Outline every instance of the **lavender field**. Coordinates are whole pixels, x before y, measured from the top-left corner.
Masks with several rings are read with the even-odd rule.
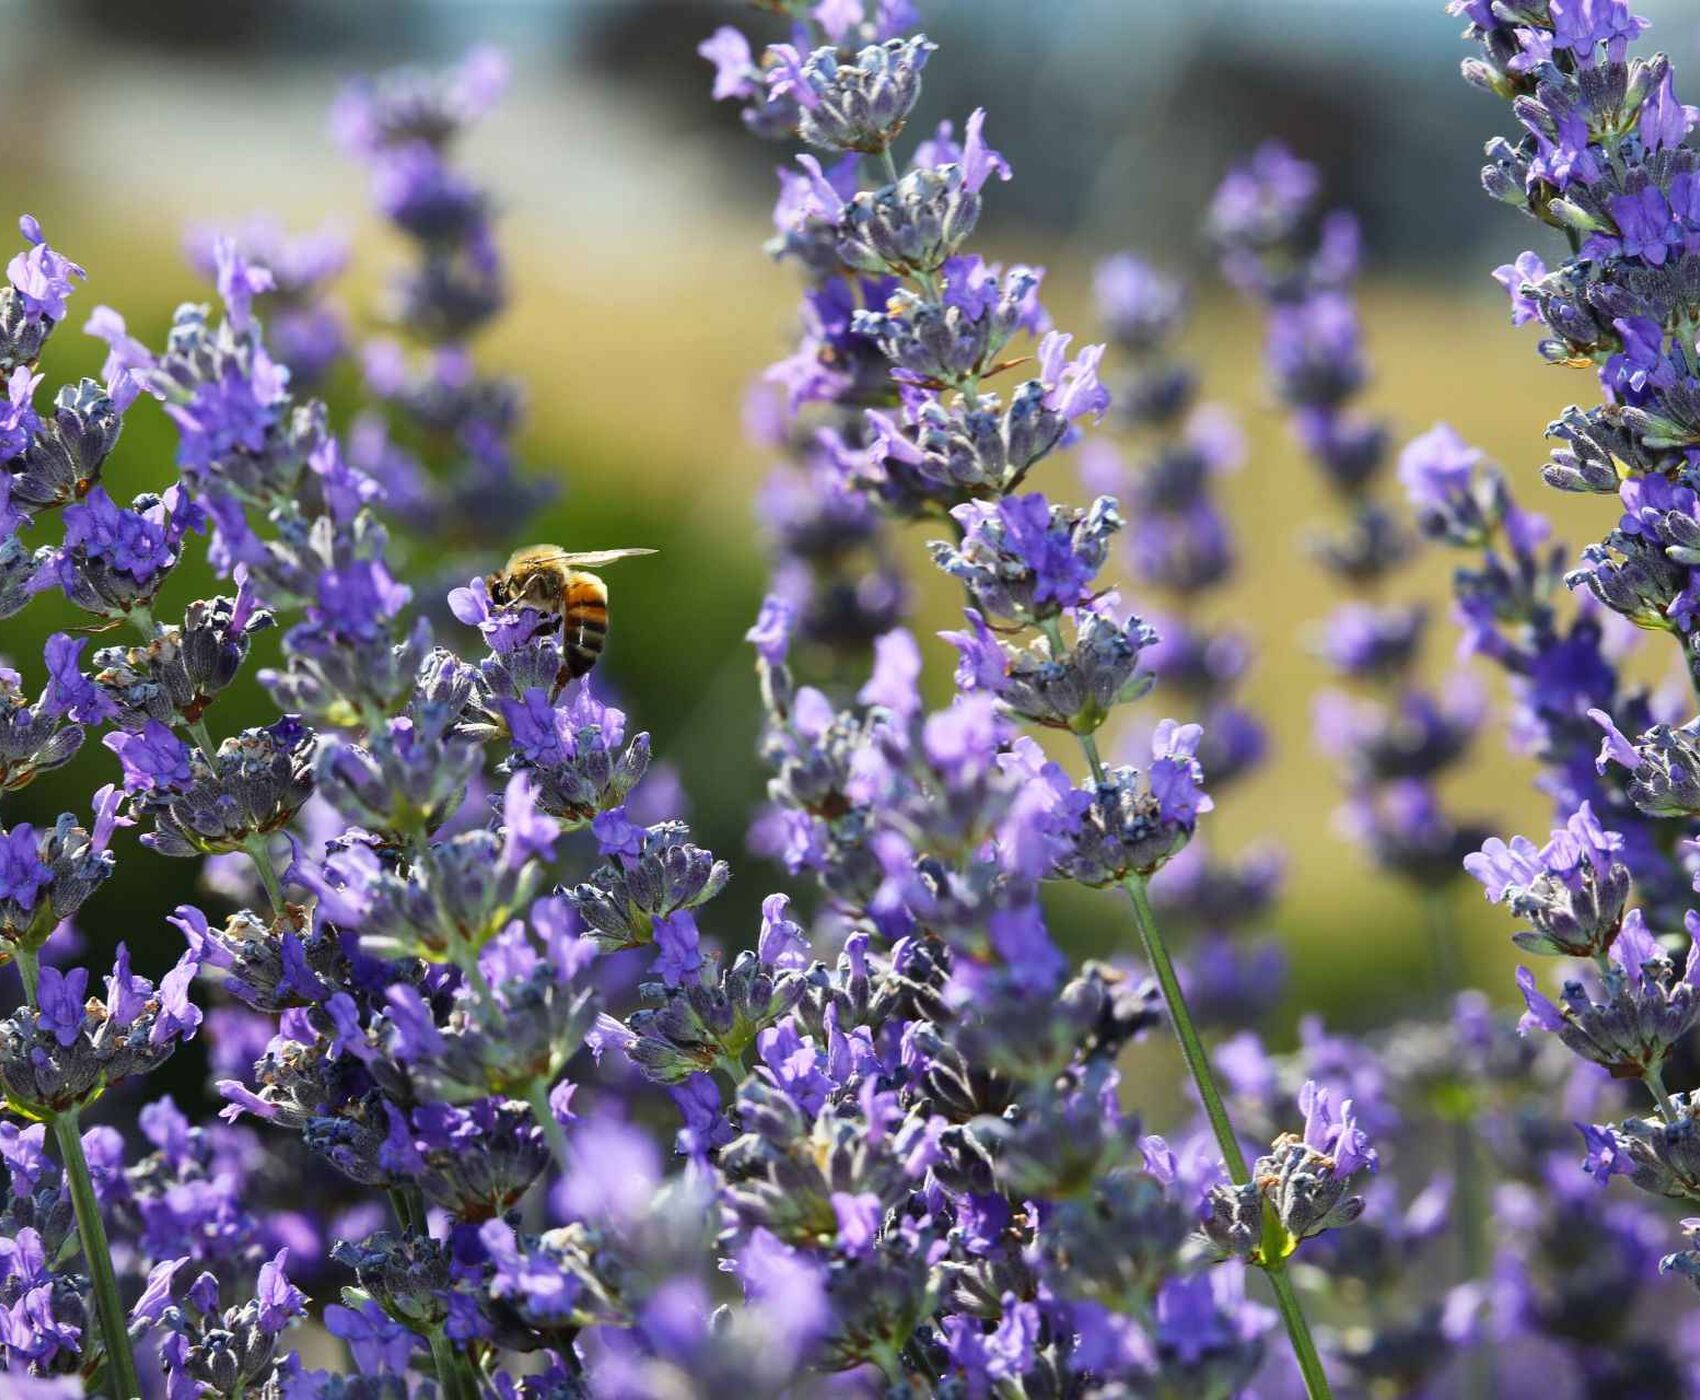
[[[174,0],[145,22],[101,0],[20,9],[63,78],[0,56],[0,111],[36,135],[0,175],[14,218],[0,311],[0,1396],[359,1400],[597,1397],[1664,1397],[1700,1394],[1700,483],[1700,109],[1682,102],[1700,38],[1680,6],[1589,0],[1208,7],[1183,19],[1082,0],[1051,13],[923,0],[337,7],[299,0],[255,16]]]

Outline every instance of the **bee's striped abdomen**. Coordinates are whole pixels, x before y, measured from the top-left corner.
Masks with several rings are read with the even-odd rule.
[[[568,675],[572,680],[585,675],[594,667],[605,645],[608,623],[607,591],[601,580],[592,574],[575,571],[570,575],[562,597],[563,637]]]

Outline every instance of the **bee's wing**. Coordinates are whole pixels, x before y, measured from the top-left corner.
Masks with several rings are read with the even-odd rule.
[[[657,554],[658,550],[646,548],[628,548],[582,552],[560,551],[550,556],[550,560],[572,568],[594,568],[603,566],[624,558]]]

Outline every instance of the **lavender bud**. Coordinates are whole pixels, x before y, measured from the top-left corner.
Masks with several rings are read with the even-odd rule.
[[[186,857],[243,849],[250,840],[272,834],[288,824],[313,791],[312,768],[315,735],[295,718],[287,717],[270,727],[249,729],[224,740],[211,760],[197,750],[189,756],[189,779],[179,786],[158,788],[137,794],[138,805],[154,819],[154,829],[142,838],[144,843],[165,856]]]
[[[782,58],[769,72],[768,85],[772,95],[791,98],[797,105],[797,130],[804,140],[823,148],[876,154],[885,151],[901,131],[921,92],[920,74],[935,46],[921,34],[863,48],[851,63],[841,63],[836,49],[822,46],[802,60],[788,44],[769,50]]]
[[[477,744],[443,731],[456,717],[455,713],[428,714],[391,720],[369,736],[364,747],[338,739],[328,740],[318,751],[315,767],[318,792],[345,818],[374,832],[399,836],[424,836],[437,828],[460,804],[468,782],[480,766],[481,752]]]
[[[903,175],[896,184],[858,193],[845,207],[840,223],[839,256],[849,268],[873,274],[907,276],[936,273],[952,257],[956,255],[976,226],[982,204],[976,188],[970,188],[962,167],[954,164],[936,168],[914,169]]]
[[[117,798],[110,788],[97,798],[97,818],[93,836],[70,814],[62,814],[51,829],[38,832],[31,824],[19,822],[8,831],[0,827],[0,948],[15,945],[36,949],[60,922],[71,917],[94,890],[112,874],[116,860],[106,848]]]
[[[361,1289],[391,1318],[416,1332],[427,1334],[441,1326],[447,1315],[447,1295],[451,1287],[450,1259],[444,1243],[415,1233],[399,1237],[382,1231],[357,1242],[340,1240],[331,1250],[332,1258],[354,1271]]]
[[[762,963],[754,952],[744,950],[715,982],[689,981],[679,988],[648,983],[643,989],[656,1008],[636,1011],[626,1021],[636,1038],[626,1051],[645,1076],[661,1084],[676,1084],[694,1074],[719,1068],[738,1080],[743,1077],[745,1057],[759,1034],[789,1012],[803,993],[804,983],[801,972],[778,972]]]
[[[0,791],[22,789],[42,773],[54,770],[70,760],[82,746],[86,732],[80,724],[64,723],[65,710],[51,692],[32,704],[22,693],[16,673],[0,666]]]
[[[730,865],[686,840],[690,830],[683,822],[665,822],[645,829],[638,854],[607,861],[594,870],[589,879],[562,894],[590,927],[591,936],[606,949],[636,946],[652,941],[655,921],[705,903],[719,893],[730,877]]]
[[[126,728],[139,729],[150,718],[169,725],[200,720],[213,698],[235,679],[249,651],[251,633],[273,626],[273,614],[255,607],[251,594],[234,599],[223,597],[190,603],[182,627],[161,627],[145,646],[103,648],[93,655],[98,670],[94,679],[117,709],[118,723]]]
[[[1621,930],[1630,887],[1630,872],[1618,855],[1624,838],[1602,828],[1586,802],[1542,849],[1520,836],[1508,844],[1496,837],[1488,840],[1479,852],[1465,858],[1465,869],[1482,883],[1490,902],[1507,904],[1518,917],[1531,921],[1533,930],[1515,935],[1513,941],[1527,951],[1590,958],[1605,956]]]
[[[1648,930],[1638,909],[1626,916],[1601,973],[1603,1000],[1595,1000],[1581,981],[1566,980],[1558,1006],[1539,993],[1528,969],[1519,969],[1518,982],[1528,1009],[1523,1025],[1553,1031],[1576,1055],[1607,1068],[1616,1078],[1640,1078],[1657,1071],[1670,1053],[1700,1021],[1700,991],[1695,984],[1700,965],[1700,941],[1693,942],[1682,974]],[[1690,926],[1700,930],[1700,916],[1690,915]]]
[[[82,498],[99,479],[101,466],[116,444],[122,424],[121,412],[98,382],[85,378],[74,385],[67,384],[56,394],[54,415],[44,421],[17,462],[9,487],[11,499],[35,510],[55,508]]]
[[[1363,1197],[1350,1194],[1362,1176],[1377,1170],[1377,1155],[1353,1114],[1350,1099],[1336,1107],[1330,1091],[1308,1080],[1297,1099],[1306,1119],[1303,1135],[1283,1133],[1256,1163],[1249,1183],[1213,1187],[1200,1233],[1220,1257],[1238,1256],[1252,1262],[1279,1262],[1304,1239],[1352,1223],[1364,1210]]]

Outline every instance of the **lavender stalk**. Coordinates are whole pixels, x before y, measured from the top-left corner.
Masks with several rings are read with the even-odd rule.
[[[984,143],[984,113],[975,112],[958,147],[945,127],[904,172],[891,151],[933,46],[920,36],[892,37],[882,15],[879,43],[860,49],[771,47],[758,67],[743,36],[723,29],[702,49],[717,65],[716,95],[746,100],[745,122],[760,130],[795,131],[836,158],[830,168],[805,155],[781,205],[786,252],[833,273],[818,301],[852,288],[829,339],[834,367],[881,352],[889,378],[853,439],[837,444],[842,472],[893,516],[950,520],[953,539],[932,544],[935,562],[968,590],[970,631],[949,636],[961,654],[958,703],[921,727],[921,753],[895,763],[913,741],[915,644],[902,633],[879,639],[873,676],[857,697],[869,709],[830,720],[847,738],[869,726],[885,755],[864,771],[896,786],[862,816],[869,778],[853,778],[837,796],[832,746],[819,751],[823,696],[796,687],[786,664],[793,610],[773,597],[755,631],[778,771],[774,786],[800,867],[814,868],[842,913],[887,934],[942,935],[957,982],[980,998],[1032,996],[1055,981],[1060,963],[1028,888],[1034,875],[1124,887],[1232,1183],[1213,1192],[1204,1233],[1221,1258],[1241,1258],[1270,1272],[1307,1388],[1327,1395],[1327,1381],[1283,1265],[1300,1238],[1356,1217],[1346,1183],[1374,1160],[1349,1113],[1337,1118],[1324,1093],[1306,1130],[1336,1146],[1325,1167],[1316,1148],[1289,1134],[1249,1171],[1145,892],[1145,880],[1185,844],[1208,801],[1199,787],[1198,725],[1159,725],[1149,780],[1103,763],[1093,736],[1113,708],[1149,687],[1135,665],[1153,635],[1138,618],[1121,620],[1090,591],[1120,517],[1108,496],[1083,512],[1022,492],[1032,468],[1109,402],[1097,378],[1101,346],[1068,358],[1068,337],[1050,331],[1038,347],[1038,376],[1003,396],[986,383],[1021,360],[1003,358],[1014,333],[1042,325],[1032,269],[997,270],[962,252],[990,176],[1009,177],[1007,163]],[[933,860],[961,861],[966,832],[934,854],[905,780],[921,757],[946,791],[1008,744],[992,721],[1001,714],[1073,733],[1092,776],[1083,790],[1023,740],[1000,763],[1026,778],[1019,790],[1040,817],[1031,855],[1005,857],[1009,883],[969,897],[986,876],[921,874]],[[1293,1214],[1263,1196],[1262,1181],[1317,1169],[1329,1175],[1310,1213]],[[814,372],[799,399],[834,401],[858,380]],[[867,890],[856,851],[865,841],[889,881],[889,893]],[[884,811],[906,814],[889,836],[864,829]],[[861,188],[858,156],[868,157],[884,184]]]

